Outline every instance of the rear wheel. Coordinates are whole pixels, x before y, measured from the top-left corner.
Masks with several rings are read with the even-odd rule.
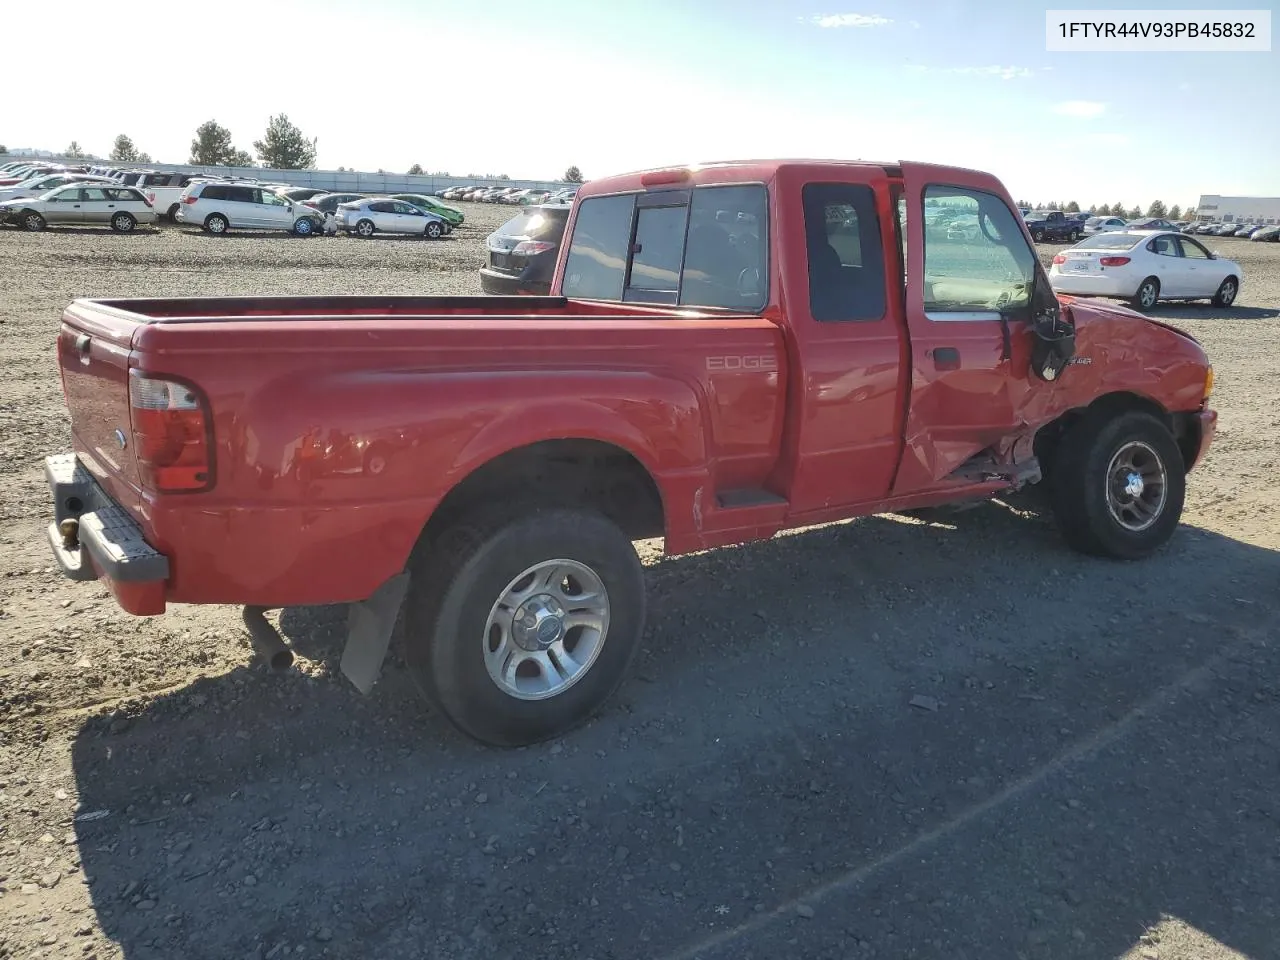
[[[521,746],[561,735],[588,719],[612,696],[625,677],[637,651],[644,621],[644,582],[641,564],[629,539],[616,525],[597,512],[575,508],[533,507],[465,519],[435,539],[423,556],[413,562],[413,587],[406,608],[407,661],[424,695],[466,735],[496,746]]]
[[[35,211],[26,211],[22,216],[21,220],[24,228],[31,232],[38,232],[46,229],[47,223],[41,214]]]
[[[1227,277],[1222,283],[1215,294],[1212,300],[1213,305],[1218,307],[1225,308],[1230,307],[1234,302],[1238,294],[1238,282],[1235,277]]]
[[[211,214],[206,219],[204,225],[205,229],[210,233],[220,235],[225,233],[229,227],[229,222],[225,216],[218,214]]]
[[[376,229],[374,223],[368,219],[361,219],[356,225],[356,233],[361,237],[367,238],[372,237]]]
[[[1159,419],[1145,412],[1131,411],[1118,414],[1100,412],[1088,415],[1069,428],[1057,450],[1049,491],[1055,518],[1065,540],[1073,549],[1088,554],[1126,560],[1145,558],[1166,543],[1178,527],[1185,497],[1185,465],[1173,435]]]
[[[126,212],[118,212],[111,217],[110,225],[113,230],[120,233],[125,233],[130,232],[135,228],[137,221],[132,215]]]
[[[1158,300],[1160,288],[1159,280],[1154,277],[1148,277],[1139,286],[1132,299],[1135,306],[1142,310],[1153,308]]]
[[[181,205],[174,203],[168,210],[166,215],[170,222],[176,225],[180,222],[177,215]]]

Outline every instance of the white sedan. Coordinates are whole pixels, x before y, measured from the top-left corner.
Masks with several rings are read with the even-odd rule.
[[[1082,232],[1085,236],[1105,232],[1125,230],[1128,225],[1126,220],[1118,217],[1111,217],[1096,216],[1087,218],[1082,228]]]
[[[1051,285],[1055,292],[1080,296],[1099,296],[1129,299],[1140,309],[1150,309],[1159,300],[1211,299],[1215,306],[1229,307],[1237,297],[1243,277],[1240,264],[1216,255],[1192,237],[1169,231],[1122,231],[1094,234],[1054,257],[1049,273]]]

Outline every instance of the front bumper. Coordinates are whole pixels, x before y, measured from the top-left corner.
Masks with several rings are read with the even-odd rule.
[[[102,580],[122,608],[132,614],[145,616],[164,613],[166,586],[170,573],[169,560],[148,544],[138,523],[108,495],[72,453],[46,457],[45,472],[54,504],[55,521],[48,526],[47,533],[52,552],[65,577],[76,581]],[[66,520],[76,520],[77,529],[74,538],[64,538],[59,526]]]

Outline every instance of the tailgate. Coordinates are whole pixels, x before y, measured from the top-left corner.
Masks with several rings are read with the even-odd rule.
[[[74,448],[84,466],[100,481],[122,506],[132,508],[137,505],[138,469],[133,453],[128,383],[131,342],[138,323],[127,316],[85,311],[74,307],[64,312],[58,338],[58,357],[66,401],[70,417]]]

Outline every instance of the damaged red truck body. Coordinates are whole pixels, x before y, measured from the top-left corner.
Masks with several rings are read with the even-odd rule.
[[[1054,296],[1023,223],[1002,184],[986,173],[928,164],[755,161],[650,171],[591,182],[579,190],[549,297],[302,297],[76,300],[65,311],[57,346],[75,449],[46,461],[55,508],[49,542],[67,576],[103,580],[128,612],[159,615],[168,602],[241,604],[260,650],[285,649],[261,611],[290,605],[352,604],[343,669],[362,691],[373,685],[396,623],[402,621],[406,659],[425,696],[465,732],[488,743],[515,745],[556,736],[592,714],[622,682],[645,623],[643,573],[631,541],[662,536],[669,555],[768,538],[781,530],[864,515],[970,502],[1041,483],[1068,544],[1091,555],[1136,560],[1163,546],[1180,522],[1186,477],[1213,438],[1212,366],[1191,336],[1122,307]],[[940,206],[979,222],[975,239],[948,239],[925,215]]]

